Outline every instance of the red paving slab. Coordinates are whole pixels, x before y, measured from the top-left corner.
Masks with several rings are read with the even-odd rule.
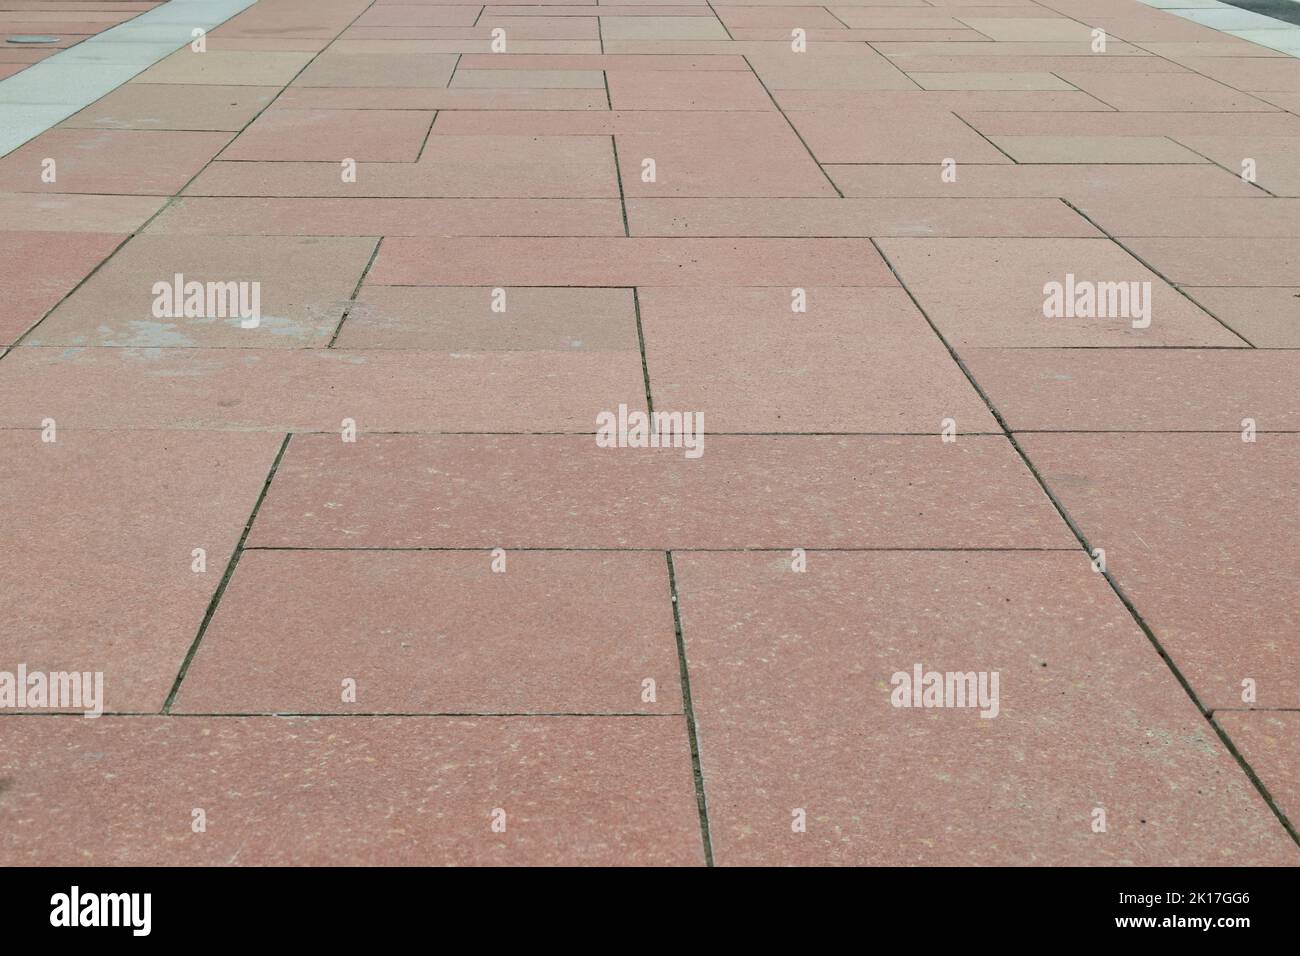
[[[0,191],[30,193],[78,193],[169,196],[175,194],[231,140],[230,132],[140,130],[134,129],[66,129],[49,130],[0,159]],[[53,181],[41,177],[44,170],[53,168]],[[52,168],[44,160],[54,160]]]
[[[1297,735],[1300,731],[1300,713],[1292,711],[1261,711],[1253,713],[1222,711],[1215,715],[1216,723],[1228,733],[1234,744],[1251,764],[1281,811],[1293,821],[1300,816],[1300,765],[1296,743]]]
[[[40,420],[26,428],[0,431],[0,470],[7,493],[0,504],[6,544],[0,559],[0,609],[9,623],[0,639],[0,659],[9,673],[22,662],[31,672],[57,670],[102,671],[105,708],[114,711],[157,711],[165,701],[260,492],[283,438],[273,435],[221,435],[209,432],[87,431],[65,426],[54,416],[54,442],[43,442]],[[4,738],[17,731],[17,721],[6,714]],[[204,551],[203,570],[195,572],[195,548]]]
[[[340,348],[374,349],[378,348],[492,351],[624,351],[638,354],[635,290],[602,288],[514,288],[497,290],[484,287],[408,287],[367,285],[359,294],[335,343]]]
[[[357,234],[376,236],[616,236],[626,234],[619,199],[437,199],[226,197],[185,196],[174,200],[148,227],[147,232],[228,235],[334,236]]]
[[[802,290],[801,312],[794,313],[795,298],[789,288],[721,288],[708,290],[643,287],[638,292],[647,366],[651,373],[657,407],[701,409],[715,430],[727,432],[881,432],[935,434],[949,417],[965,432],[998,432],[998,427],[988,409],[902,289],[812,288]]]
[[[681,717],[575,718],[324,718],[320,719],[156,717],[25,719],[0,738],[0,771],[14,781],[0,807],[0,860],[6,865],[376,865],[701,865],[704,860],[685,723]],[[206,831],[192,832],[195,808],[205,812]],[[496,820],[504,820],[505,832],[493,832]]]
[[[1010,238],[944,239],[882,238],[880,249],[940,332],[955,346],[981,347],[1160,346],[1246,346],[1243,341],[1109,239],[1042,239]],[[1086,283],[1121,283],[1129,293],[1137,282],[1137,294],[1128,296],[1127,311],[1117,315],[1104,314],[1108,309],[1059,309],[1045,315],[1045,285],[1070,283],[1079,289]]]
[[[807,7],[778,0],[506,3],[263,0],[209,31],[204,54],[183,46],[0,161],[0,475],[5,481],[0,558],[0,666],[104,672],[107,716],[0,714],[0,863],[13,864],[1295,864],[1297,644],[1296,496],[1300,326],[1300,71],[1295,58],[1129,0],[861,0]],[[891,676],[914,667],[1001,676],[999,714],[890,707]],[[151,3],[4,11],[3,27],[59,35],[67,48]],[[259,291],[255,328],[216,307],[225,283]],[[647,448],[635,419],[649,410],[689,431]],[[0,75],[46,61],[51,51],[2,46]],[[157,300],[177,276],[200,285],[189,314]],[[1085,547],[1106,549],[1105,575],[1093,572]],[[622,408],[630,431],[605,441]]]
[[[0,291],[7,306],[0,318],[0,343],[12,344],[64,298],[124,240],[126,236],[109,232],[53,231],[0,231]],[[120,227],[120,221],[111,223],[112,227]],[[13,210],[17,203],[5,203]],[[21,214],[35,211],[23,208]]]
[[[219,346],[263,348],[327,345],[375,249],[377,240],[366,238],[179,236],[137,236],[61,304],[26,339],[32,345],[160,347]],[[249,309],[243,311],[233,299],[221,315],[184,315],[190,283],[248,282],[247,296],[235,290]],[[253,314],[253,283],[257,283],[257,326],[245,327],[245,313]],[[160,315],[158,282],[173,287]],[[175,293],[178,275],[182,277],[180,296]]]
[[[250,541],[259,547],[571,547],[586,548],[1001,547],[1070,548],[1074,539],[1003,437],[972,435],[946,445],[938,437],[706,436],[707,450],[692,461],[684,448],[598,448],[593,436],[373,436],[349,445],[327,435],[302,436],[292,442]]]
[[[415,162],[435,117],[432,111],[268,110],[246,127],[238,140],[222,153],[222,160],[314,161],[339,162],[345,159],[372,162]]]
[[[1131,349],[1108,351],[1085,349],[968,349],[961,352],[964,361],[1011,429],[1035,431],[1141,431],[1164,432],[1199,431],[1242,432],[1244,419],[1252,419],[1259,430],[1288,432],[1300,429],[1300,409],[1294,399],[1300,386],[1300,365],[1289,351],[1254,349]]]
[[[46,415],[80,428],[153,428],[294,431],[332,431],[340,435],[344,419],[354,421],[359,432],[424,431],[475,432],[594,431],[598,411],[626,404],[632,409],[645,408],[641,362],[635,351],[437,351],[290,349],[264,343],[261,348],[117,347],[25,347],[0,366],[0,427],[35,427]],[[235,328],[243,336],[264,331]]]
[[[670,589],[664,556],[652,552],[326,551],[252,551],[245,553],[199,649],[172,711],[176,713],[588,713],[631,714],[681,713],[681,697],[671,605],[662,598]],[[343,701],[342,683],[355,681],[355,694]],[[278,635],[271,645],[264,640],[269,627]]]
[[[871,554],[816,551],[803,573],[792,573],[788,554],[677,554],[674,561],[715,858],[719,864],[1047,865],[1068,863],[1118,865],[1296,864],[1300,853],[1123,607],[1081,553]],[[926,671],[983,672],[992,702],[991,674],[998,673],[998,707],[895,707],[895,673],[911,674],[918,664]],[[1093,810],[1106,810],[1106,832],[1092,831]],[[800,810],[807,822],[804,833],[792,826]]]
[[[1300,677],[1293,663],[1300,652],[1300,616],[1295,599],[1300,579],[1300,557],[1290,543],[1300,531],[1294,500],[1300,441],[1295,434],[1266,434],[1246,443],[1236,434],[1155,434],[1061,435],[1033,434],[1019,438],[1044,481],[1093,548],[1105,549],[1107,567],[1203,702],[1212,709],[1243,706],[1244,680],[1253,680],[1259,707],[1300,707]],[[1249,502],[1241,508],[1224,508],[1227,500]]]

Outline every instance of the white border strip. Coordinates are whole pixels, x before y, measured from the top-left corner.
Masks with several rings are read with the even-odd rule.
[[[0,81],[0,156],[4,156],[94,102],[193,40],[193,29],[210,30],[254,4],[258,0],[172,0],[34,64]]]

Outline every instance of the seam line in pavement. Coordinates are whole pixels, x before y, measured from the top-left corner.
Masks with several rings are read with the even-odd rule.
[[[681,681],[681,691],[690,748],[700,828],[706,866],[714,867],[714,860],[705,786],[700,754],[697,724],[694,712],[686,652],[680,615],[679,598],[672,551],[667,549],[664,553],[667,565]]]
[[[161,714],[166,715],[170,713],[182,684],[235,570],[257,515],[267,495],[269,488],[292,437],[292,433],[287,433],[283,439],[240,536],[228,562],[224,573],[208,605],[195,637],[187,651],[174,682],[161,710]]]
[[[789,118],[761,77],[753,67],[749,60],[747,55],[742,55],[743,60],[756,80],[767,94],[777,112],[780,114],[823,176],[834,190],[838,198],[845,198],[842,191],[829,174],[811,149],[801,133]],[[802,197],[806,198],[831,198],[829,197]],[[778,197],[764,197],[769,199]]]
[[[621,173],[621,167],[615,134],[611,132],[610,137],[613,154],[613,159],[619,196],[624,233],[623,238],[630,238],[630,231],[626,199]],[[606,237],[590,237],[593,238],[619,238],[615,236],[608,236]],[[611,198],[613,197],[588,197],[598,199]],[[582,238],[580,237],[564,237],[568,238]]]
[[[326,349],[334,349],[335,344],[347,319],[351,314],[365,280],[377,259],[384,237],[379,237],[346,306],[343,311],[327,345]]]
[[[1203,311],[1228,331],[1246,344],[1249,348],[1254,349],[1254,343],[1238,332],[1203,305],[1191,297],[1180,285],[1175,283],[1152,264],[1132,250],[1120,239],[1111,234],[1068,199],[1062,198],[1063,203],[1100,231],[1118,247],[1161,279],[1195,307]]]

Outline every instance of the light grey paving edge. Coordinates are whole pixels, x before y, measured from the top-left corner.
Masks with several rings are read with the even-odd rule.
[[[1138,0],[1144,4],[1215,30],[1300,59],[1300,26],[1214,0]]]
[[[128,80],[193,40],[193,29],[209,30],[253,5],[258,0],[172,0],[67,49],[62,50],[5,79],[0,80],[0,157],[5,155],[117,88]]]

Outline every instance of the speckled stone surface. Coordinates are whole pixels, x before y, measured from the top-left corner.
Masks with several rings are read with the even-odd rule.
[[[1296,744],[1300,733],[1300,713],[1293,711],[1237,711],[1226,710],[1215,713],[1215,720],[1231,738],[1234,744],[1259,776],[1280,810],[1293,822],[1300,816],[1300,747]]]
[[[86,431],[64,426],[55,418],[53,442],[42,442],[42,419],[22,430],[0,430],[0,478],[7,493],[0,502],[0,524],[5,530],[5,546],[0,549],[0,612],[8,623],[0,635],[0,670],[13,674],[20,663],[32,671],[103,672],[105,708],[114,711],[158,710],[165,700],[264,483],[282,439],[278,435],[187,432]],[[19,719],[0,713],[1,737],[12,733]],[[195,572],[194,549],[204,550],[204,571]]]
[[[251,551],[245,553],[202,643],[172,711],[178,713],[669,713],[681,711],[680,684],[666,562],[662,554],[648,552],[478,551]],[[355,691],[344,699],[344,682],[351,680]]]
[[[719,864],[1026,865],[1030,864],[1297,865],[1300,853],[1123,607],[1082,553],[883,554],[809,552],[805,573],[792,572],[790,554],[676,554],[674,558],[714,851]],[[917,664],[936,672],[999,672],[997,716],[984,718],[987,707],[895,707],[893,674],[912,673]],[[1105,810],[1106,832],[1093,832],[1094,808]]]
[[[350,445],[328,435],[300,436],[291,443],[249,541],[254,545],[289,547],[560,547],[601,548],[896,547],[1076,547],[1074,538],[1003,437],[972,435],[944,445],[939,436],[847,437],[708,436],[703,455],[692,461],[684,448],[598,448],[594,436],[374,436]]]
[[[49,47],[0,43],[0,620],[0,864],[485,864],[1296,865],[1297,634],[1300,393],[1300,50],[1247,12],[1176,0],[861,0],[801,7],[788,0],[499,0],[186,0],[182,3],[25,0],[0,14],[0,31],[58,34]],[[890,678],[913,667],[1000,677],[998,717],[963,708],[892,708]],[[17,671],[103,673],[105,716],[86,721],[74,699],[9,701]],[[228,283],[260,292],[255,328],[214,304]],[[157,286],[222,283],[190,308],[156,311]],[[1056,317],[1044,311],[1054,281],[1108,296]],[[651,411],[667,434],[651,448],[637,416]],[[626,410],[626,440],[597,429]],[[1105,576],[1092,570],[1086,548],[1105,549]],[[1127,313],[1117,283],[1138,284]]]
[[[433,866],[476,864],[699,865],[703,853],[684,718],[666,716],[631,718],[111,718],[25,718],[0,736],[0,776],[10,783],[0,804],[0,862],[4,865],[388,865]],[[196,810],[204,811],[204,832],[195,832]]]
[[[1094,548],[1104,548],[1109,569],[1207,707],[1242,707],[1243,680],[1255,681],[1258,707],[1300,707],[1300,676],[1294,663],[1300,651],[1300,614],[1295,597],[1300,586],[1300,556],[1293,544],[1300,532],[1300,518],[1294,505],[1297,475],[1300,471],[1300,435],[1264,433],[1245,443],[1239,434],[1152,435],[1021,435],[1019,439],[1047,485]]]

